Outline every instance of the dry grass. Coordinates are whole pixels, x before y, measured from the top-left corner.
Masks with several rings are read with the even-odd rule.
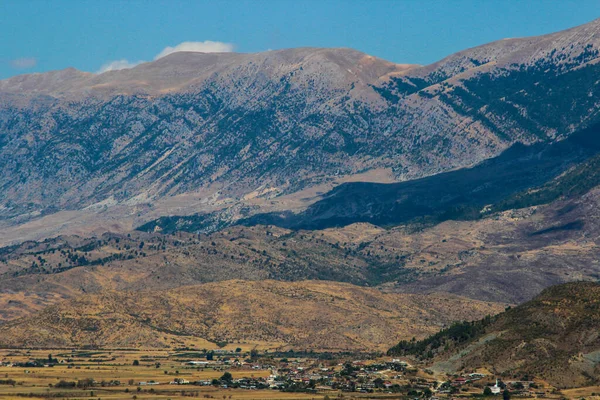
[[[233,349],[240,345],[264,347],[343,351],[385,351],[399,340],[426,336],[435,332],[443,325],[458,320],[478,318],[504,310],[504,305],[477,301],[446,294],[428,295],[394,294],[343,283],[319,281],[287,282],[271,281],[252,282],[235,280],[185,287],[164,291],[110,292],[79,297],[48,308],[28,318],[12,321],[0,327],[0,344],[6,347],[43,348],[55,347],[144,348],[216,348],[216,343],[225,342]]]
[[[133,399],[134,394],[139,399],[180,399],[201,398],[230,399],[321,399],[325,394],[285,393],[275,390],[256,390],[228,389],[190,385],[171,385],[167,383],[177,377],[192,381],[220,378],[226,370],[216,370],[209,368],[200,370],[183,365],[174,354],[166,351],[92,351],[93,355],[88,357],[74,357],[74,368],[69,368],[65,363],[49,368],[27,368],[0,367],[0,379],[13,379],[18,383],[14,386],[0,384],[0,398],[13,400],[29,398],[29,393],[35,398],[52,395],[58,398],[79,399],[87,398],[116,399]],[[91,378],[99,382],[103,381],[119,380],[122,385],[115,387],[97,387],[86,389],[64,389],[52,387],[62,380],[75,381]],[[47,357],[48,351],[0,350],[0,359],[9,359],[14,362]],[[228,370],[234,378],[251,377],[268,377],[270,370],[255,370],[238,368]],[[152,380],[162,383],[155,386],[139,386],[138,382],[146,382]],[[141,356],[149,357],[161,363],[160,368],[155,368],[155,361],[147,362]],[[108,362],[93,362],[94,359],[114,358]],[[346,397],[362,397],[361,393],[345,394]],[[140,366],[133,366],[133,360],[140,360]],[[334,394],[328,393],[329,397],[336,397],[338,392]],[[56,357],[62,359],[59,349]],[[386,397],[386,395],[375,395],[375,397]]]

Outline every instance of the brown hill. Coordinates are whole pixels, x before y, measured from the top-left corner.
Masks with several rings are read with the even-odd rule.
[[[124,291],[163,290],[194,284],[235,279],[253,280],[273,279],[286,281],[309,280],[335,280],[361,285],[379,285],[387,292],[416,293],[447,292],[479,300],[507,303],[518,303],[529,300],[545,288],[559,283],[580,280],[596,280],[600,273],[596,260],[600,257],[600,227],[597,222],[600,198],[597,188],[579,199],[561,200],[549,205],[506,211],[473,221],[449,221],[433,226],[407,226],[387,230],[363,223],[317,231],[293,231],[271,226],[231,227],[209,235],[198,235],[182,232],[172,235],[156,233],[106,234],[96,237],[65,236],[38,242],[27,242],[0,250],[0,319],[7,320],[28,315],[63,299],[106,290]]]
[[[401,344],[390,351],[394,353],[415,354],[426,357],[434,357],[432,369],[452,373],[484,368],[508,378],[521,378],[526,375],[541,378],[560,388],[598,385],[600,365],[600,339],[598,333],[600,326],[600,283],[576,282],[551,287],[529,302],[509,310],[493,318],[454,327],[415,344]]]
[[[217,342],[269,343],[273,347],[280,347],[300,349],[369,351],[385,349],[400,338],[422,337],[453,321],[478,317],[501,310],[504,305],[475,301],[445,294],[423,296],[419,295],[386,294],[374,289],[333,282],[311,281],[288,283],[267,280],[259,282],[229,281],[181,288],[168,291],[109,292],[79,297],[47,308],[37,314],[0,325],[0,346],[33,348],[46,347],[170,347],[191,346],[202,340]]]

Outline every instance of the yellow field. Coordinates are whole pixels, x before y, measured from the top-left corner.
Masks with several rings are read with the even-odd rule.
[[[226,399],[322,399],[326,394],[286,393],[275,390],[253,390],[217,388],[212,386],[180,385],[169,384],[175,377],[191,381],[219,379],[228,370],[234,378],[251,377],[268,377],[270,370],[256,370],[244,367],[227,369],[223,368],[199,368],[187,366],[173,352],[159,351],[74,351],[54,350],[52,356],[62,361],[72,355],[71,360],[72,368],[66,362],[53,367],[35,368],[0,366],[0,380],[14,380],[16,385],[0,384],[0,399],[22,400],[28,398],[67,399],[71,400],[80,399],[178,399],[203,398]],[[50,351],[0,350],[0,361],[25,362],[32,359],[46,359]],[[93,387],[87,389],[54,387],[62,380],[72,382],[86,379],[93,379],[98,382],[116,380],[122,383],[118,386]],[[345,398],[368,396],[355,393],[344,393]],[[139,382],[158,381],[160,385],[148,385],[140,386]],[[331,398],[338,397],[340,392],[328,393]],[[134,367],[133,360],[138,360],[140,365]],[[156,367],[156,362],[160,363],[160,368]]]
[[[579,399],[583,398],[590,399],[600,398],[600,386],[589,386],[591,387],[586,387],[562,390],[561,392],[565,397],[575,399]]]

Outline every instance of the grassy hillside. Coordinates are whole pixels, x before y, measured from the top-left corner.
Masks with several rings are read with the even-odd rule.
[[[108,292],[80,297],[47,308],[25,319],[20,319],[0,325],[0,347],[66,347],[157,348],[202,346],[207,341],[215,343],[267,343],[273,347],[301,349],[366,351],[383,350],[400,338],[423,337],[456,320],[478,317],[501,310],[503,305],[475,301],[447,294],[427,295],[385,294],[379,290],[332,282],[307,281],[292,283],[273,281],[250,282],[240,281],[227,281],[164,291]]]

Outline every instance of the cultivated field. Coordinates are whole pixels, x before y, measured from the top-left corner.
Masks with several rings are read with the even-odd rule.
[[[330,397],[361,398],[368,394],[332,392],[315,394],[311,393],[287,393],[276,390],[229,389],[210,385],[204,386],[187,384],[183,385],[169,384],[176,378],[192,382],[219,379],[226,372],[230,372],[233,378],[265,378],[272,372],[268,369],[253,369],[249,366],[235,367],[218,366],[206,368],[184,365],[195,353],[191,352],[147,351],[72,351],[56,350],[50,355],[61,362],[51,367],[0,366],[0,399],[9,399],[13,400],[31,398],[64,399],[174,399],[204,398],[221,399],[322,399],[326,394]],[[4,363],[25,363],[34,359],[47,359],[50,351],[0,350],[0,359]],[[65,388],[65,383],[83,382],[90,379],[96,382],[93,387],[81,387]],[[369,397],[393,397],[389,394],[369,395]],[[144,384],[152,381],[160,383],[155,385]]]

